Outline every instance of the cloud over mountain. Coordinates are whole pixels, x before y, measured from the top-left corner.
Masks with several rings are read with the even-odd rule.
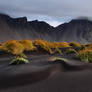
[[[52,17],[54,21],[55,23],[55,21],[57,22],[61,21],[59,22],[62,22],[64,17],[65,20],[63,21],[68,21],[69,19],[77,17],[82,16],[92,17],[92,11],[91,13],[92,7],[92,0],[75,0],[77,1],[73,0],[0,0],[0,12],[6,13],[14,17],[25,16],[26,16],[31,20],[32,20],[31,16],[34,16],[34,18],[37,18],[37,16],[41,16],[45,17],[46,15],[47,19],[48,22],[50,16],[51,17]],[[57,19],[54,19],[55,18]]]

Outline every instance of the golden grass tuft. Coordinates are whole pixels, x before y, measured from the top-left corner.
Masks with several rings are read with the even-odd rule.
[[[71,47],[78,48],[82,46],[77,42],[70,42],[69,44]]]
[[[14,40],[10,40],[2,44],[2,50],[3,50],[16,55],[23,53],[24,49],[23,45],[20,43],[18,42],[20,41]]]
[[[33,51],[37,49],[33,44],[33,41],[31,40],[23,40],[19,42],[23,45],[25,51]]]
[[[65,53],[69,55],[70,54],[78,54],[78,52],[74,49],[71,48],[67,49]]]
[[[81,61],[88,62],[92,62],[92,49],[87,49],[87,48],[83,50],[80,50],[78,56],[78,57]]]
[[[50,57],[49,60],[50,61],[54,62],[59,60],[62,61],[67,62],[69,61],[65,58],[57,57]]]
[[[39,47],[40,48],[49,53],[49,54],[53,54],[53,51],[52,51],[50,46],[52,45],[48,42],[43,40],[38,39],[34,41],[34,46],[36,46],[39,51]]]

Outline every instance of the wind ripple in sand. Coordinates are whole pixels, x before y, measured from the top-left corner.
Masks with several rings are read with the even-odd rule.
[[[42,80],[44,80],[50,77],[52,77],[57,74],[60,73],[68,71],[70,72],[71,71],[77,71],[81,70],[86,69],[86,65],[84,64],[79,64],[68,62],[69,63],[64,62],[57,60],[59,61],[53,62],[48,61],[46,64],[46,62],[37,66],[38,65],[32,65],[30,62],[30,64],[15,66],[8,66],[3,69],[0,69],[0,89],[11,87],[13,87],[25,85],[32,84],[38,82]]]

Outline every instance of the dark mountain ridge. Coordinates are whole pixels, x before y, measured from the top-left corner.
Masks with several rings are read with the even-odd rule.
[[[33,20],[35,21],[28,21],[26,17],[14,18],[13,18],[9,16],[4,14],[0,14],[0,42],[3,42],[9,40],[16,40],[31,39],[35,39],[39,38],[44,40],[55,41],[65,41],[69,42],[72,41],[76,41],[80,43],[87,43],[92,41],[91,38],[92,40],[92,21],[91,21],[87,19],[77,19],[73,20],[68,23],[65,23],[60,25],[56,27],[54,27],[43,21]]]
[[[73,20],[68,23],[63,24],[58,26],[57,28],[56,26],[56,30],[59,30],[59,34],[61,34],[60,37],[61,35],[61,40],[64,41],[70,42],[71,41],[76,41],[80,43],[87,43],[92,41],[92,21],[85,19],[76,19],[74,20]]]

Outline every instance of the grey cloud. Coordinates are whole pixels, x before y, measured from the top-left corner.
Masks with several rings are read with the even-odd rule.
[[[13,16],[25,16],[34,15],[32,14],[37,15],[43,15],[52,17],[61,18],[65,16],[67,17],[67,16],[71,17],[72,15],[72,17],[85,16],[91,17],[92,15],[92,11],[91,13],[92,7],[92,0],[2,0],[4,1],[0,0],[0,11],[6,13],[7,13]]]

